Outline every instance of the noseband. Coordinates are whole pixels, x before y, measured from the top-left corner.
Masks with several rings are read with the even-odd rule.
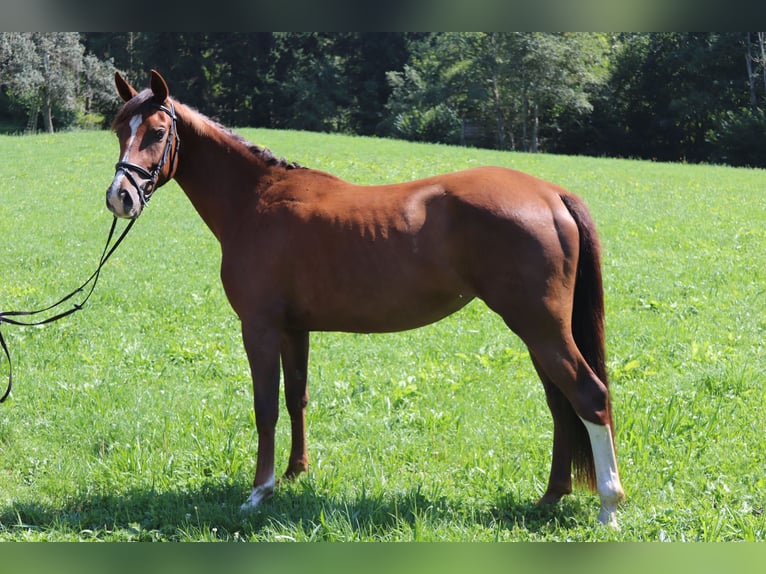
[[[176,166],[180,141],[177,130],[177,119],[172,101],[169,108],[160,104],[150,104],[155,108],[161,110],[171,118],[172,122],[163,154],[158,164],[151,172],[142,166],[125,161],[120,161],[115,166],[116,174],[122,171],[137,191],[142,205],[146,205],[157,187],[161,186],[172,178]],[[171,149],[174,151],[170,160],[170,171],[166,180],[159,185],[156,185],[161,172],[170,157]],[[135,173],[148,180],[147,184],[140,186],[134,177]]]

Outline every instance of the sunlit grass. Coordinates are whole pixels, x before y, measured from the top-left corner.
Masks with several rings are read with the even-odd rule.
[[[162,189],[103,272],[98,289],[84,311],[42,329],[1,326],[14,358],[14,396],[0,407],[0,540],[765,540],[764,422],[766,223],[764,171],[603,159],[520,154],[298,132],[242,129],[243,135],[287,158],[363,184],[398,181],[481,164],[506,164],[556,182],[585,198],[598,225],[604,249],[608,349],[619,458],[628,501],[621,507],[619,533],[596,527],[597,497],[581,490],[550,511],[533,506],[547,479],[552,428],[543,393],[522,343],[480,301],[436,325],[406,333],[374,336],[327,333],[312,334],[308,444],[312,467],[305,477],[281,487],[270,501],[250,516],[237,511],[250,490],[256,444],[249,375],[237,320],[226,301],[218,278],[219,246],[174,182]],[[102,204],[117,152],[115,136],[97,131],[0,139],[0,267],[0,310],[44,307],[81,283],[94,270],[111,218]],[[277,470],[285,468],[289,446],[287,414],[283,408],[277,436]]]

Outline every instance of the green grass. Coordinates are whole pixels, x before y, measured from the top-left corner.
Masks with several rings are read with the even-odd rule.
[[[218,277],[219,247],[175,182],[161,189],[107,267],[86,310],[43,328],[1,327],[14,357],[15,385],[12,398],[0,407],[0,540],[347,541],[494,540],[766,540],[765,352],[766,175],[763,171],[605,159],[519,154],[297,132],[242,129],[243,136],[288,158],[360,183],[393,182],[481,164],[507,165],[554,181],[585,198],[595,218],[603,242],[609,362],[621,473],[628,499],[620,510],[618,532],[596,526],[597,496],[580,490],[549,511],[534,507],[548,477],[552,430],[544,396],[522,343],[479,301],[436,325],[395,335],[312,334],[308,423],[310,473],[282,486],[268,503],[250,516],[237,511],[251,489],[256,444],[249,375],[237,320],[226,301]],[[111,219],[103,204],[118,150],[114,136],[103,131],[0,138],[0,267],[0,309],[29,309],[48,304],[78,285],[93,271]],[[277,471],[285,469],[289,445],[287,414],[283,407],[277,435]]]

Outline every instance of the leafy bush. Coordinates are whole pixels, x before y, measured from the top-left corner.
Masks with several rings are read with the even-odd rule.
[[[445,104],[437,104],[436,106],[424,109],[412,109],[408,111],[399,113],[394,119],[394,131],[396,136],[406,140],[450,144],[458,144],[460,140],[462,123],[456,112]]]
[[[81,129],[100,129],[108,125],[108,121],[103,114],[92,112],[91,113],[78,111],[75,118],[74,126]]]
[[[745,109],[743,110],[726,112],[720,122],[720,127],[718,131],[711,134],[708,139],[714,146],[713,157],[715,161],[734,166],[766,167],[766,114],[763,109],[752,110]]]

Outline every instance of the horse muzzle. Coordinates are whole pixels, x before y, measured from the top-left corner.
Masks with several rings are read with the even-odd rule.
[[[117,177],[112,184],[106,191],[106,207],[117,217],[129,219],[135,219],[142,213],[143,205],[136,190],[124,185],[126,179]]]

